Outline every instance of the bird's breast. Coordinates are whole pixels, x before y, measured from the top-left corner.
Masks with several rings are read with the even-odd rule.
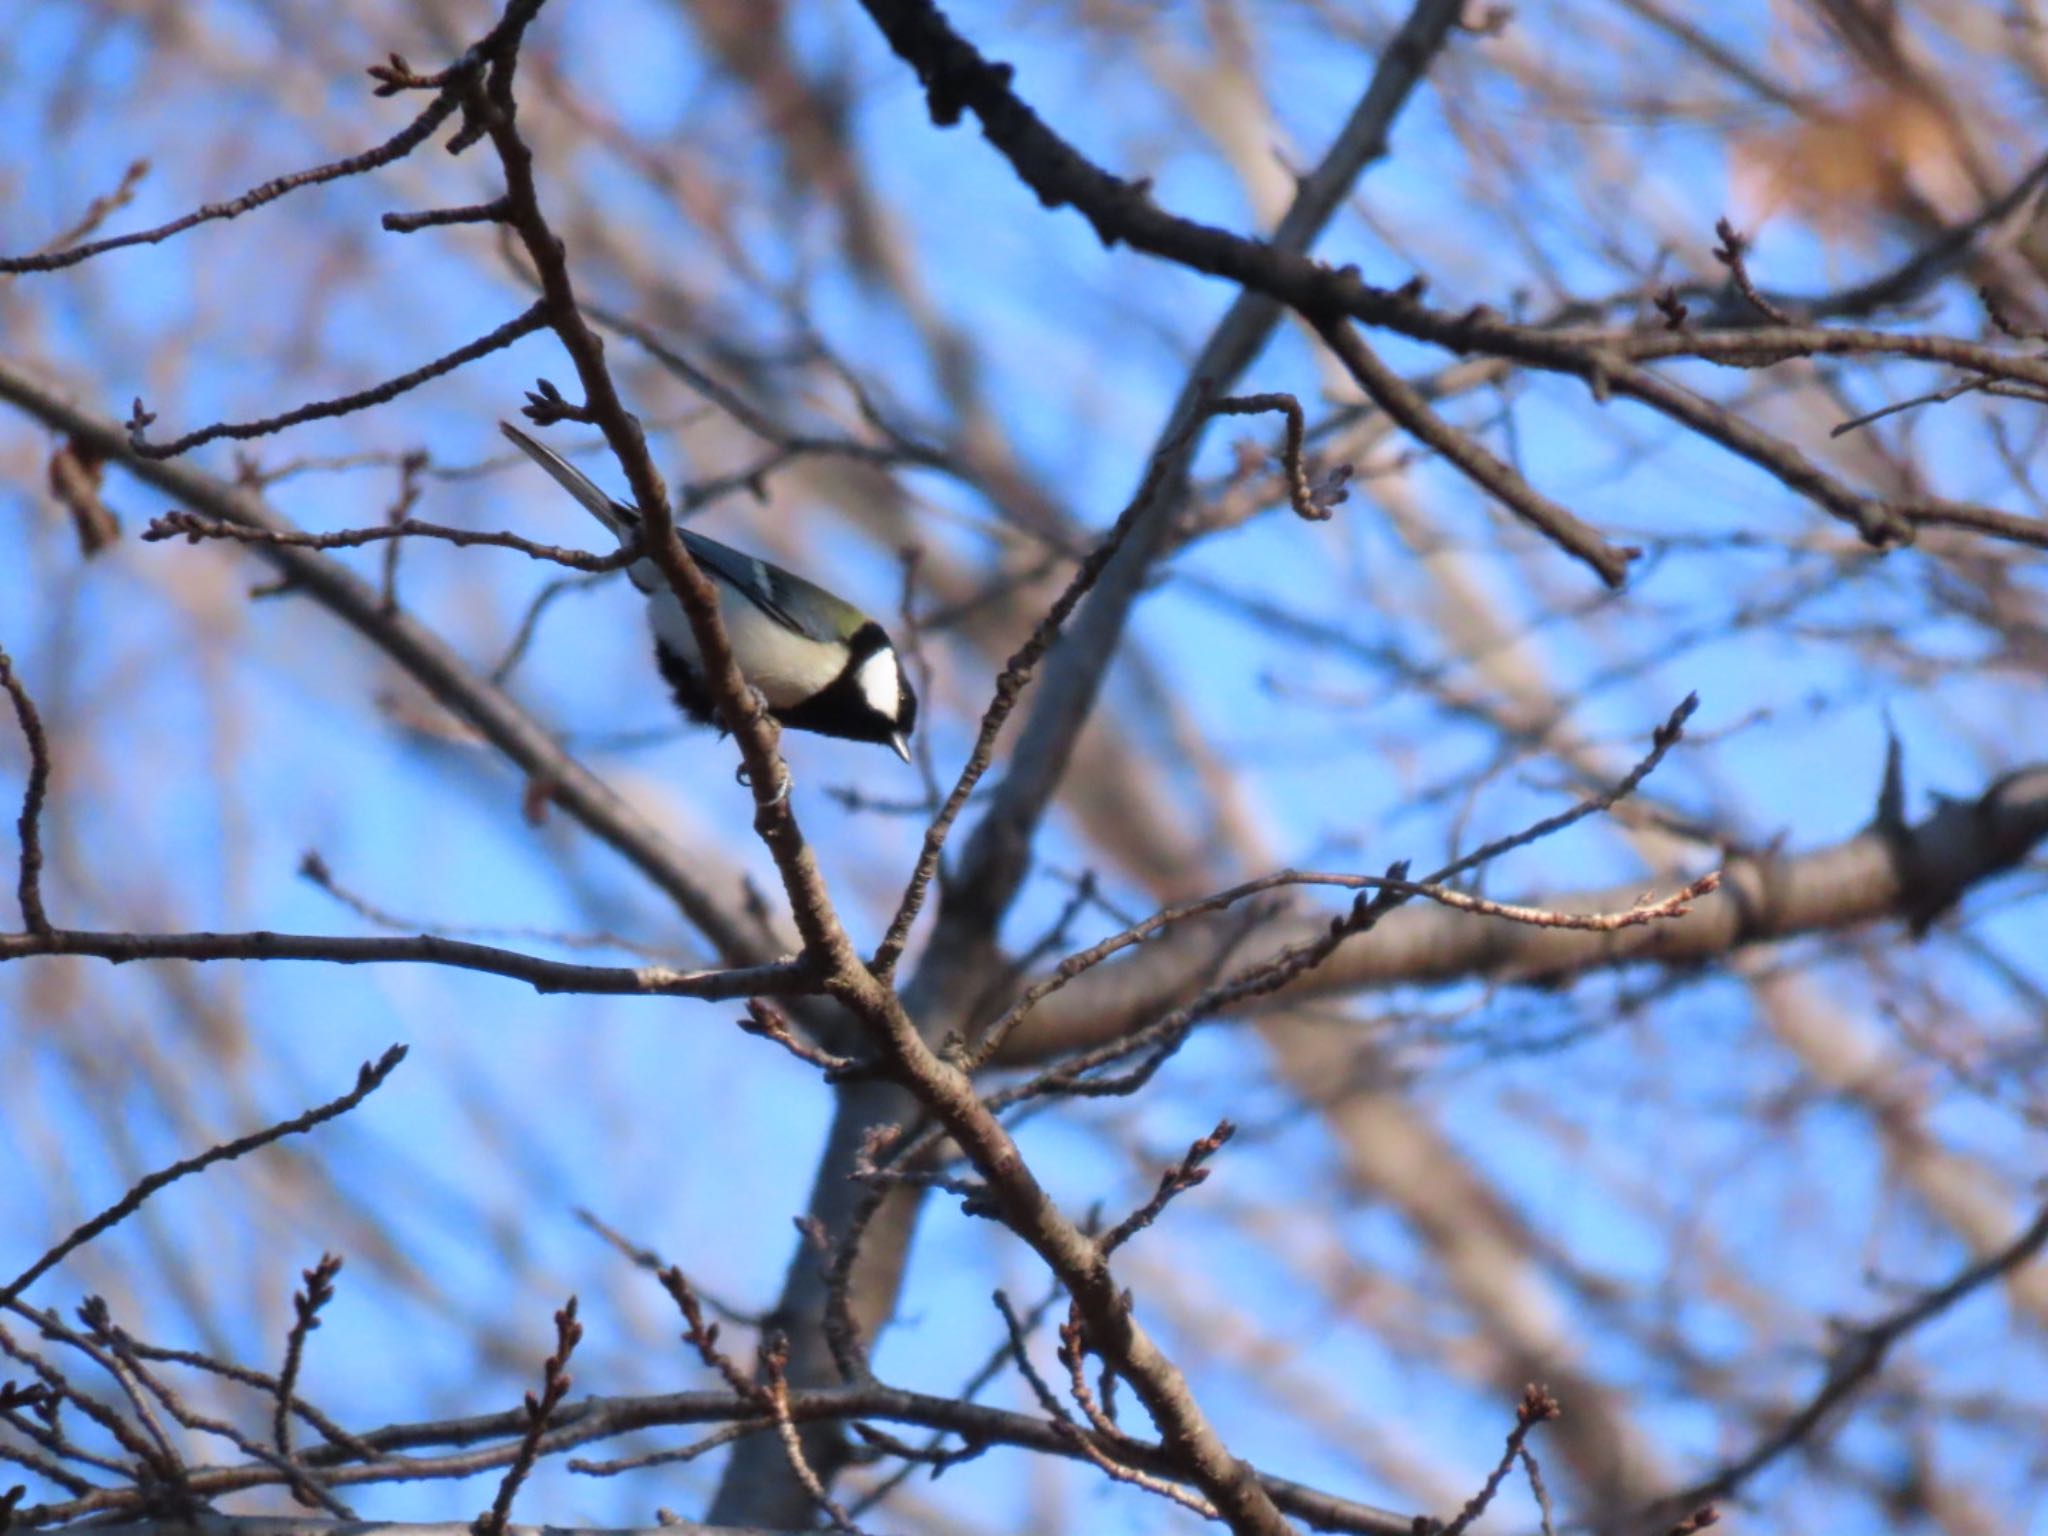
[[[714,580],[724,625],[742,674],[776,710],[795,707],[832,684],[843,670],[847,658],[844,648],[823,644],[788,629],[722,581]],[[695,670],[701,668],[701,657],[686,615],[673,593],[662,589],[650,601],[650,620],[657,638]]]

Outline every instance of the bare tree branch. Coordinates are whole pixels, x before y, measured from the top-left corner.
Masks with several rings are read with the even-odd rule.
[[[330,550],[417,537],[437,539],[460,547],[481,546],[511,549],[537,559],[593,574],[623,569],[641,555],[632,545],[605,556],[531,541],[510,533],[460,529],[407,518],[379,526],[316,534],[246,527],[232,522],[175,511],[153,519],[141,536],[146,543],[182,537],[194,544],[206,539],[320,550]]]
[[[230,961],[305,961],[347,964],[428,964],[487,973],[525,982],[541,993],[671,996],[721,1000],[761,996],[792,997],[817,993],[817,972],[801,959],[726,970],[681,971],[665,966],[611,967],[564,962],[484,944],[426,934],[398,937],[364,937],[286,934],[273,932],[159,934],[51,930],[0,936],[0,963],[52,955],[88,956],[120,964],[141,960]]]
[[[494,1415],[389,1426],[356,1437],[392,1459],[382,1463],[360,1463],[354,1451],[337,1445],[310,1447],[301,1458],[335,1486],[476,1475],[510,1466],[528,1423],[523,1409]],[[790,1391],[789,1413],[798,1424],[865,1419],[948,1430],[964,1438],[1090,1462],[1065,1433],[1038,1416],[870,1383],[862,1386]],[[772,1425],[758,1421],[753,1403],[728,1389],[632,1398],[591,1397],[562,1403],[541,1441],[541,1455],[659,1427],[747,1420],[782,1453]],[[1354,1532],[1362,1536],[1413,1536],[1413,1517],[1334,1496],[1260,1471],[1254,1474],[1279,1508],[1319,1529]],[[67,1523],[98,1512],[134,1512],[147,1499],[131,1487],[99,1489],[70,1501],[22,1510],[23,1517],[39,1525]],[[287,1474],[275,1466],[194,1468],[188,1483],[194,1495],[210,1499],[241,1490],[282,1484]],[[1127,1465],[1165,1477],[1183,1476],[1177,1455],[1157,1443],[1127,1436],[1112,1448]],[[477,1447],[440,1456],[394,1455],[440,1445]]]
[[[47,735],[32,699],[4,650],[0,650],[0,689],[8,694],[28,753],[29,769],[17,825],[19,840],[17,895],[25,926],[32,935],[48,935],[51,927],[42,900],[40,881],[43,863],[39,820],[47,797],[51,766]]]
[[[348,1093],[301,1115],[228,1142],[221,1143],[145,1177],[114,1204],[74,1230],[0,1290],[0,1309],[15,1302],[30,1285],[69,1255],[136,1212],[157,1190],[217,1163],[234,1160],[290,1135],[302,1134],[353,1109],[380,1086],[408,1053],[404,1045],[393,1045],[377,1062],[363,1065],[356,1084]]]
[[[1840,843],[1802,855],[1747,853],[1727,858],[1716,890],[1701,897],[1686,914],[1644,929],[1588,935],[1415,909],[1390,915],[1377,926],[1371,944],[1353,945],[1279,997],[1290,1000],[1461,978],[1490,978],[1552,983],[1591,969],[1641,962],[1680,968],[1756,945],[1892,919],[1923,927],[1977,886],[2016,866],[2048,833],[2048,769],[2035,768],[2002,777],[1974,801],[1948,801],[1918,824],[1902,828],[1874,827]],[[1188,977],[1245,941],[1241,930],[1221,924],[1184,923],[1119,963],[1099,967],[1045,1002],[1000,1060],[1019,1065],[1114,1040],[1183,996]],[[1617,887],[1543,899],[1536,904],[1556,911],[1613,911],[1631,906],[1641,887]],[[1257,936],[1262,943],[1299,943],[1322,927],[1313,918],[1286,918],[1268,924]]]
[[[1977,370],[1993,378],[2048,388],[2048,361],[1952,338],[1800,325],[1771,325],[1734,331],[1543,328],[1506,322],[1482,306],[1456,316],[1426,308],[1416,287],[1390,291],[1367,284],[1356,268],[1317,264],[1285,239],[1286,226],[1271,242],[1242,236],[1166,212],[1153,200],[1149,186],[1120,179],[1087,160],[1011,90],[1011,67],[991,61],[955,30],[932,0],[866,0],[865,9],[894,49],[918,72],[934,123],[944,128],[970,111],[1022,181],[1050,208],[1073,206],[1106,244],[1122,243],[1197,271],[1228,279],[1326,327],[1341,316],[1465,353],[1482,352],[1581,378],[1602,398],[1614,386],[1665,411],[1682,405],[1688,423],[1762,465],[1837,515],[1850,515],[1868,541],[1879,547],[1909,541],[1915,523],[1935,522],[2048,548],[2048,523],[1979,509],[1935,508],[1907,500],[1895,505],[1838,489],[1809,466],[1792,468],[1796,455],[1755,428],[1632,366],[1665,358],[1690,357],[1738,366],[1766,366],[1795,357],[1861,356],[1910,358]]]
[[[348,415],[381,404],[505,347],[542,328],[548,322],[545,307],[537,304],[488,333],[421,366],[362,391],[308,404],[268,418],[240,423],[218,422],[161,444],[147,442],[144,431],[157,418],[136,399],[128,426],[129,445],[143,458],[165,459],[177,457],[199,446],[221,439],[246,440],[272,435],[306,422]]]
[[[1981,1289],[2032,1262],[2048,1245],[2048,1207],[2044,1207],[2005,1247],[1964,1267],[1945,1283],[1929,1289],[1873,1323],[1846,1329],[1824,1363],[1823,1379],[1814,1394],[1742,1456],[1681,1491],[1672,1494],[1644,1513],[1647,1521],[1675,1521],[1688,1512],[1734,1495],[1758,1474],[1790,1451],[1813,1445],[1829,1417],[1881,1369],[1893,1346]]]

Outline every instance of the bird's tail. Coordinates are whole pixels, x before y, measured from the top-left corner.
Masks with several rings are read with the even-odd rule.
[[[554,451],[509,422],[500,420],[502,433],[549,474],[559,484],[624,542],[637,532],[639,517],[632,508],[608,496],[582,472]]]

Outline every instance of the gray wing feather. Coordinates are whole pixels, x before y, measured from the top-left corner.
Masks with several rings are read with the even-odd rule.
[[[708,572],[740,593],[786,629],[823,644],[848,641],[868,620],[860,610],[805,579],[690,530],[681,528],[677,531],[694,559]],[[624,542],[638,532],[639,515],[630,507],[610,497],[568,461],[509,422],[499,422],[503,433]]]
[[[730,585],[785,627],[819,643],[834,644],[848,640],[868,619],[860,610],[816,585],[777,566],[745,554],[687,529],[677,530],[692,555],[705,569]]]

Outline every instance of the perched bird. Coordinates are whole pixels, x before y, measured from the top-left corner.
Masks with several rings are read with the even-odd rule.
[[[769,713],[789,729],[888,745],[907,762],[918,706],[891,640],[881,626],[858,608],[803,578],[687,529],[677,529],[681,541],[720,594],[720,611],[740,672],[764,699]],[[651,559],[641,558],[628,569],[630,580],[646,596],[658,667],[684,713],[700,723],[713,720],[711,701],[702,676],[700,655],[684,609]],[[625,543],[639,532],[637,510],[607,496],[577,468],[518,428],[501,420],[502,432]]]

